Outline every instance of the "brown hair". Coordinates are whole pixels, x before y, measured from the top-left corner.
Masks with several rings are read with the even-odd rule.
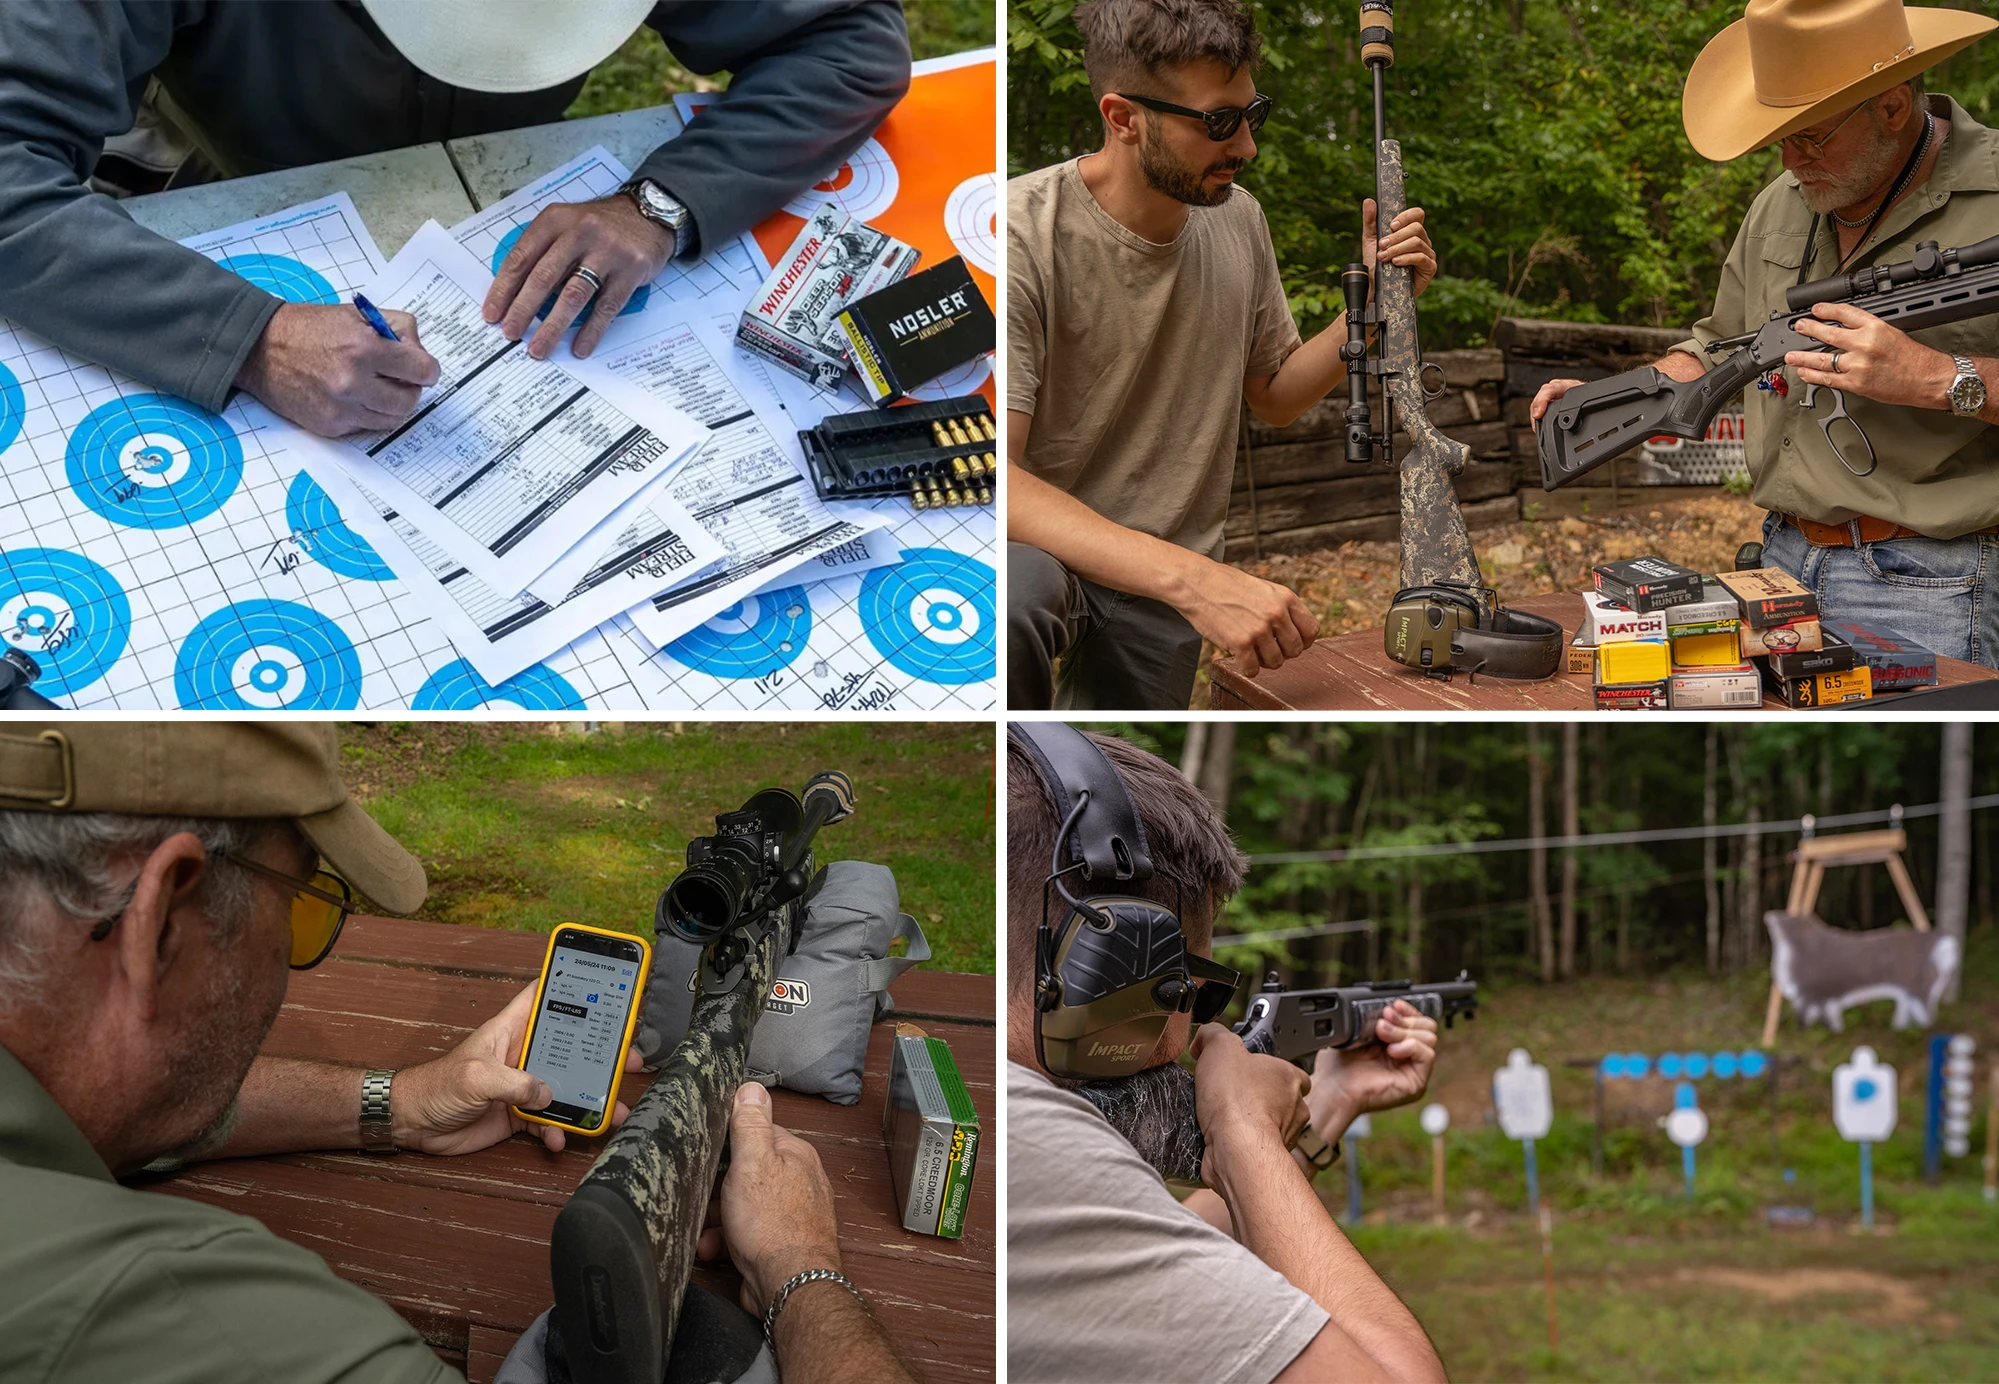
[[[1248,7],[1239,0],[1092,0],[1076,9],[1074,20],[1085,38],[1084,62],[1093,98],[1161,76],[1165,70],[1205,60],[1220,64],[1233,75],[1239,69],[1256,66],[1260,60],[1260,40]]]
[[[1212,804],[1171,765],[1117,737],[1085,732],[1117,770],[1142,824],[1156,872],[1149,884],[1133,892],[1170,904],[1179,898],[1183,927],[1190,939],[1205,950],[1215,910],[1241,886],[1247,863]],[[1049,873],[1059,819],[1053,799],[1027,752],[1009,736],[1007,767],[1008,897],[1008,966],[1010,994],[1028,994],[1034,982],[1036,929],[1041,920],[1043,884]],[[1061,918],[1051,909],[1051,923]]]

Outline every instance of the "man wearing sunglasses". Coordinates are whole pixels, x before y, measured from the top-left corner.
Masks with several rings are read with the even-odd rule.
[[[1676,380],[1695,380],[1709,368],[1708,344],[1759,329],[1795,285],[1913,257],[1920,241],[1958,248],[1999,234],[1999,133],[1980,125],[1953,98],[1926,93],[1922,72],[1992,31],[1996,21],[1976,13],[1883,0],[1757,0],[1742,19],[1709,42],[1689,74],[1682,111],[1689,140],[1702,156],[1721,162],[1777,145],[1785,171],[1756,196],[1724,265],[1713,310],[1656,367]],[[1829,303],[1797,328],[1834,349],[1789,354],[1784,370],[1743,393],[1753,501],[1765,509],[1763,559],[1816,591],[1823,615],[1904,636],[1942,655],[1999,667],[1999,432],[1999,316],[1977,318],[1909,334],[1851,303]],[[1813,411],[1803,408],[1803,384],[1841,390],[1876,459],[1843,422],[1823,427],[1835,403],[1822,392]],[[1531,406],[1535,421],[1578,380],[1544,384]]]
[[[1307,1121],[1328,1142],[1337,1141],[1357,1114],[1413,1101],[1425,1091],[1435,1059],[1437,1024],[1400,1002],[1379,1024],[1385,1045],[1342,1055],[1321,1051],[1311,1076],[1279,1058],[1251,1054],[1227,1027],[1194,1019],[1218,1012],[1231,989],[1212,962],[1196,967],[1195,1015],[1172,1013],[1144,1071],[1132,1077],[1084,1082],[1053,1076],[1042,1063],[1036,1043],[1036,951],[1044,891],[1062,822],[1025,749],[1008,738],[1008,1375],[1013,1381],[1226,1380],[1239,1384],[1357,1378],[1442,1380],[1442,1367],[1422,1328],[1344,1236],[1313,1189],[1294,1142]],[[1090,736],[1119,774],[1149,847],[1156,874],[1135,892],[1177,909],[1190,957],[1210,957],[1215,914],[1242,882],[1245,863],[1214,807],[1169,764],[1112,736]],[[1179,1165],[1191,1140],[1204,1141],[1203,1187],[1178,1202],[1155,1169]],[[1178,1058],[1193,1055],[1191,1084]]]
[[[1008,189],[1009,705],[1015,709],[1185,709],[1205,638],[1254,673],[1298,655],[1317,638],[1317,620],[1295,593],[1223,562],[1241,407],[1280,427],[1344,382],[1344,326],[1303,342],[1292,317],[1261,206],[1235,183],[1273,103],[1253,83],[1260,41],[1240,0],[1096,0],[1077,9],[1087,69],[1106,133],[1101,150],[1012,180]],[[1400,214],[1377,253],[1413,269],[1419,293],[1437,269],[1419,207]],[[1362,206],[1362,259],[1376,259],[1374,202]]]

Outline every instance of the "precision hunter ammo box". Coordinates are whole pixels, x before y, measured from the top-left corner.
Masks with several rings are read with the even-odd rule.
[[[1641,614],[1704,601],[1703,580],[1698,572],[1653,556],[1605,563],[1592,569],[1596,590]]]
[[[865,412],[830,414],[799,437],[815,487],[824,500],[847,500],[906,497],[916,509],[992,506],[996,473],[996,435],[990,406],[981,394]]]
[[[963,1235],[970,1190],[976,1169],[981,1130],[977,1116],[947,1044],[913,1025],[899,1024],[891,1045],[891,1070],[883,1126],[893,1185],[906,1230],[957,1239]]]

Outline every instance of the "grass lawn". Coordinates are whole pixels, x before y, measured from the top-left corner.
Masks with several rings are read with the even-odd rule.
[[[1672,1105],[1672,1083],[1657,1079],[1607,1082],[1602,1174],[1591,1175],[1593,1073],[1561,1061],[1616,1052],[1743,1051],[1759,1039],[1767,972],[1714,980],[1692,972],[1493,988],[1477,1020],[1446,1033],[1430,1095],[1449,1106],[1447,1224],[1430,1224],[1430,1144],[1413,1107],[1375,1116],[1373,1137],[1359,1142],[1366,1216],[1353,1239],[1426,1324],[1454,1380],[1999,1380],[1999,1207],[1980,1195],[1988,1071],[1999,1045],[1999,941],[1987,927],[1971,932],[1965,1002],[1944,1008],[1938,1031],[1973,1033],[1978,1043],[1972,1156],[1946,1161],[1937,1188],[1921,1179],[1928,1034],[1890,1031],[1886,1002],[1848,1011],[1845,1034],[1800,1029],[1787,1006],[1776,1051],[1802,1059],[1782,1070],[1773,1161],[1768,1081],[1705,1079],[1694,1084],[1712,1130],[1698,1150],[1694,1200],[1685,1198],[1679,1152],[1656,1123]],[[1538,1226],[1526,1213],[1522,1149],[1500,1133],[1490,1113],[1490,1075],[1518,1045],[1551,1070],[1557,1115],[1550,1137],[1536,1146],[1541,1186],[1553,1207],[1560,1350],[1548,1352]],[[1897,1068],[1901,1121],[1890,1140],[1874,1150],[1877,1234],[1859,1234],[1858,1155],[1831,1127],[1831,1070],[1863,1042]],[[1812,1207],[1816,1220],[1804,1229],[1773,1229],[1766,1214],[1771,1203]],[[1347,1174],[1337,1165],[1318,1180],[1323,1200],[1343,1216]]]
[[[435,921],[546,932],[567,921],[632,931],[651,926],[657,894],[682,867],[688,839],[712,832],[715,813],[736,809],[754,790],[775,785],[797,791],[814,771],[841,768],[857,785],[857,811],[816,838],[819,860],[862,859],[885,864],[897,875],[903,910],[916,916],[931,940],[935,969],[993,973],[996,905],[992,784],[994,741],[991,724],[616,723],[591,735],[564,724],[425,722],[342,726],[344,776],[354,796],[426,865],[432,892],[418,916]]]

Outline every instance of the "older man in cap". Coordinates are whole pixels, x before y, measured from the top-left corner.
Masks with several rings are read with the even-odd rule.
[[[166,119],[195,145],[210,176],[255,173],[559,120],[592,69],[645,23],[695,73],[732,72],[730,88],[680,136],[655,149],[615,196],[544,209],[499,269],[485,315],[519,341],[550,294],[560,292],[527,351],[545,358],[588,306],[572,349],[586,356],[633,292],[675,259],[725,243],[841,164],[903,95],[911,66],[898,0],[770,0],[752,5],[669,0],[313,0],[243,6],[196,0],[136,0],[80,6],[69,0],[8,0],[0,19],[0,314],[69,351],[217,411],[239,387],[291,420],[329,437],[395,425],[438,374],[407,315],[386,313],[402,341],[384,340],[348,305],[287,304],[200,256],[144,230],[88,183],[107,139],[130,132],[152,78]]]
[[[1786,289],[1857,268],[1909,259],[1921,240],[1957,247],[1999,234],[1999,134],[1977,123],[1951,97],[1926,93],[1921,73],[1994,29],[1993,19],[1953,9],[1904,7],[1899,0],[1752,0],[1744,17],[1710,42],[1690,70],[1682,108],[1687,135],[1700,154],[1719,162],[1778,142],[1785,170],[1753,203],[1724,266],[1714,309],[1657,367],[1685,381],[1707,370],[1707,343],[1754,330],[1785,304]],[[1764,559],[1814,589],[1827,616],[1903,635],[1947,656],[1999,666],[1999,437],[1988,425],[1999,420],[1999,316],[1904,334],[1855,305],[1831,302],[1797,328],[1835,349],[1788,355],[1786,386],[1746,391],[1747,451],[1755,501],[1766,509]],[[1849,429],[1836,429],[1844,457],[1813,415],[1803,409],[1800,383],[1841,388],[1879,460],[1871,470]],[[1559,380],[1543,387],[1531,407],[1535,419],[1578,381]]]
[[[520,1129],[507,1104],[545,1105],[548,1089],[510,1064],[520,1049],[533,987],[447,1057],[397,1073],[256,1056],[284,1000],[287,970],[314,966],[333,948],[357,890],[381,906],[406,913],[427,893],[423,868],[345,794],[333,729],[299,723],[13,722],[0,728],[0,1379],[31,1381],[442,1381],[458,1377],[386,1306],[252,1220],[186,1199],[123,1188],[115,1178],[193,1158],[334,1147],[467,1153]],[[769,1296],[803,1269],[840,1267],[831,1188],[810,1146],[772,1125],[768,1098],[753,1084],[740,1093],[732,1124],[735,1158],[720,1191],[720,1226],[750,1295]],[[880,1378],[901,1378],[881,1328],[848,1291],[816,1283],[786,1306],[775,1341],[787,1378],[826,1378],[822,1342],[833,1339]],[[509,1360],[513,1379],[541,1377],[539,1356]]]

